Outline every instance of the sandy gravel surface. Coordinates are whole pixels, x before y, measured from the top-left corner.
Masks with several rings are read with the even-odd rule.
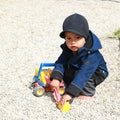
[[[111,40],[107,38],[113,31],[120,27],[120,0],[111,0],[113,1],[105,0],[102,1],[98,0],[0,0],[0,120],[120,120],[120,63],[118,47],[118,40]],[[107,62],[110,74],[104,83],[97,87],[97,91],[94,99],[87,101],[82,101],[75,99],[71,105],[71,110],[66,113],[61,113],[56,107],[55,103],[51,98],[51,94],[47,93],[43,97],[39,98],[32,95],[32,92],[29,88],[30,83],[32,82],[32,78],[34,74],[34,69],[39,66],[40,63],[45,62],[54,62],[58,56],[61,52],[59,45],[65,41],[58,36],[62,29],[62,25],[64,18],[73,13],[79,13],[85,16],[88,20],[90,25],[90,29],[97,34],[101,41],[103,45],[103,49],[101,50]]]

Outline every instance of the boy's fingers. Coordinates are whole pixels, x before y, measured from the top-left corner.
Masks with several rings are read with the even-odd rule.
[[[51,86],[51,91],[54,91],[55,88],[58,92],[59,91],[59,87],[57,86]]]
[[[62,96],[60,103],[61,102],[62,105],[64,105],[66,101]]]

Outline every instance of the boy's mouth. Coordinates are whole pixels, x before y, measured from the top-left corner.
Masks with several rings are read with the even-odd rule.
[[[71,46],[71,48],[77,48],[77,46]]]
[[[71,48],[78,48],[75,46],[71,46]]]
[[[74,46],[71,46],[71,49],[76,51],[77,49],[78,51],[78,47]]]

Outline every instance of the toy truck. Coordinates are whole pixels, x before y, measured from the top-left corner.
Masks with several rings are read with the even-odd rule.
[[[35,69],[35,73],[34,78],[33,76],[34,82],[32,83],[33,93],[34,95],[38,97],[42,96],[45,92],[52,92],[51,89],[50,84],[51,80],[50,82],[50,76],[52,72],[52,68],[54,67],[54,63],[41,63],[39,69],[37,68]],[[60,92],[61,96],[64,92],[64,86],[63,81],[60,86],[59,94]]]
[[[60,102],[61,96],[62,95],[64,94],[65,90],[64,84],[65,83],[61,82],[59,91],[58,92],[55,88],[54,91],[52,91],[50,85],[51,81],[50,80],[50,76],[52,72],[52,69],[50,68],[54,67],[54,63],[41,63],[39,69],[37,68],[35,69],[35,73],[34,78],[33,76],[34,82],[32,83],[33,93],[34,95],[38,97],[42,96],[45,92],[53,92],[53,95],[56,101],[56,102],[58,109],[59,109],[63,112],[68,112],[66,111],[70,110],[70,104],[71,103],[67,102],[62,106]]]

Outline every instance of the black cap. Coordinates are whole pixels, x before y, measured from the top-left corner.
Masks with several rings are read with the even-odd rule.
[[[89,26],[87,21],[85,17],[79,14],[75,13],[76,14],[73,14],[67,17],[64,21],[63,26],[63,30],[60,34],[60,37],[65,38],[65,32],[71,32],[82,36],[86,38],[86,40],[89,34]]]

